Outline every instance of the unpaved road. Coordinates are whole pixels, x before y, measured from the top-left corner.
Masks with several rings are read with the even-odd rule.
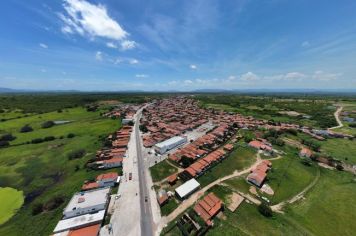
[[[329,130],[335,129],[343,127],[343,125],[339,117],[341,112],[343,108],[343,106],[339,106],[341,107],[337,107],[339,108],[335,111],[334,116],[338,124],[339,125],[329,128]]]

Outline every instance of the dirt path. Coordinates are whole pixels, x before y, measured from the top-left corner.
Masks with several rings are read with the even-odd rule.
[[[341,107],[337,107],[339,108],[335,111],[334,116],[338,124],[338,125],[327,129],[330,130],[335,129],[343,127],[343,125],[339,117],[340,114],[343,108],[343,106],[339,106]]]
[[[256,168],[263,160],[260,157],[260,153],[256,153],[256,161],[249,167],[241,171],[236,170],[233,174],[225,176],[216,180],[208,185],[204,187],[200,190],[192,195],[187,199],[182,202],[172,213],[165,217],[162,217],[161,220],[159,228],[162,229],[167,224],[173,220],[196,202],[200,197],[204,195],[206,191],[213,187],[213,186],[221,184],[223,181],[236,177],[249,173],[252,169]],[[247,198],[251,198],[250,200],[258,204],[257,199],[254,199],[250,196],[244,196]],[[281,158],[281,156],[278,156],[274,158],[270,158],[269,160],[276,160]]]
[[[315,186],[320,177],[320,170],[321,169],[317,168],[317,174],[314,180],[306,187],[299,193],[290,199],[285,201],[283,201],[275,205],[271,206],[272,210],[276,212],[283,213],[282,209],[287,203],[290,204],[291,204],[299,200],[304,197],[305,193],[311,189],[311,188]]]

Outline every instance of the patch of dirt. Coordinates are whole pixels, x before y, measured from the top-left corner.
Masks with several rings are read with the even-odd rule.
[[[221,210],[217,215],[217,219],[218,218],[222,220],[226,220],[227,218],[223,213]]]
[[[244,200],[244,197],[243,197],[236,193],[232,193],[229,197],[230,201],[229,200],[230,204],[226,207],[232,212],[234,212]]]
[[[256,188],[253,186],[252,185],[249,189],[249,192],[255,195],[258,195]]]
[[[318,162],[320,163],[317,164],[322,167],[327,169],[334,170],[335,168],[323,163]]]

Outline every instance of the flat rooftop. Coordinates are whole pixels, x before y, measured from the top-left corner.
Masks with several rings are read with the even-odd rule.
[[[94,224],[102,221],[105,215],[105,210],[103,210],[96,213],[91,214],[87,214],[67,219],[61,220],[58,223],[53,232],[58,233],[72,229],[76,229]]]
[[[184,141],[187,139],[185,138],[180,136],[177,136],[173,137],[162,142],[156,144],[155,146],[159,148],[160,148],[171,145],[172,144],[182,141]]]
[[[176,187],[175,191],[181,198],[183,198],[195,190],[200,187],[200,184],[193,178],[183,184],[177,188]]]
[[[104,188],[83,192],[75,193],[65,209],[64,208],[64,212],[69,212],[79,208],[85,208],[97,205],[106,203],[110,189],[108,186],[108,188]]]

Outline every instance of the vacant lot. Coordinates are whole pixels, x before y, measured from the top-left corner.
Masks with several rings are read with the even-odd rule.
[[[220,178],[233,173],[236,170],[241,170],[249,166],[256,161],[255,157],[256,151],[248,147],[239,147],[233,151],[229,156],[220,163],[208,170],[205,174],[198,178],[198,182],[200,183],[202,187]]]
[[[176,172],[177,172],[178,169],[167,163],[168,161],[169,160],[164,160],[154,166],[150,168],[151,174],[154,183],[162,180]]]
[[[7,187],[5,188],[1,188],[0,186],[0,203],[1,201],[0,208],[0,225],[7,221],[10,217],[11,218],[22,205],[24,200],[22,191],[18,191],[15,189]]]
[[[290,206],[287,210],[285,216],[294,220],[308,229],[316,235],[355,235],[356,227],[353,220],[356,219],[356,183],[353,175],[346,172],[341,172],[334,170],[330,170],[321,168],[321,176],[315,187],[311,191],[306,194],[305,199]]]
[[[60,218],[64,207],[74,192],[79,191],[84,180],[95,178],[100,172],[86,169],[85,164],[89,159],[94,157],[96,152],[102,145],[103,138],[120,127],[120,123],[116,120],[101,117],[99,112],[87,112],[85,108],[78,107],[57,112],[52,112],[1,122],[2,133],[10,132],[18,138],[11,142],[12,146],[0,149],[0,187],[11,187],[23,191],[25,196],[24,206],[8,221],[0,227],[0,235],[49,235]],[[56,197],[64,198],[65,202],[55,209],[45,211],[36,215],[32,215],[32,211],[37,204],[47,204]],[[72,122],[45,129],[41,128],[40,124],[48,120],[69,120]],[[71,160],[68,159],[68,154],[79,149],[84,149],[86,154],[83,158]],[[54,136],[56,140],[35,144],[25,144],[35,138],[42,138],[46,136]],[[19,133],[20,128],[26,124],[32,125],[34,131],[27,133]],[[76,136],[70,138],[66,137],[71,132]]]
[[[356,164],[356,140],[338,139],[329,139],[323,142],[320,142],[321,146],[321,150],[322,152],[332,156],[333,157],[347,163],[352,164]]]

